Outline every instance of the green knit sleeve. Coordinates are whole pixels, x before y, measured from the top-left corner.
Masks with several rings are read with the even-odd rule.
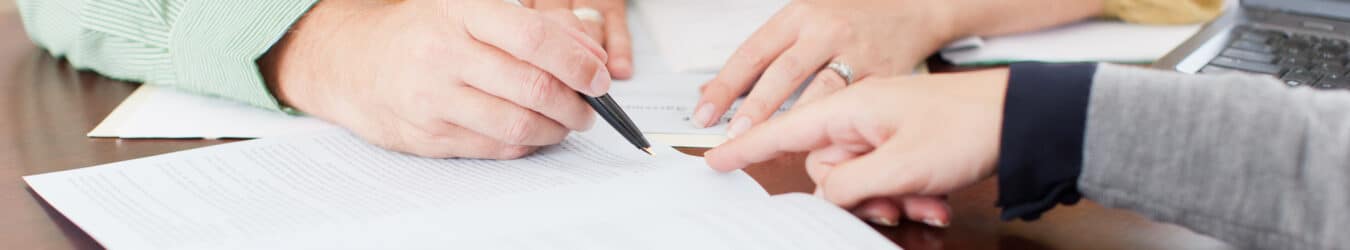
[[[172,87],[190,92],[230,99],[273,110],[283,110],[267,88],[256,62],[318,0],[239,0],[217,1],[166,0],[19,0],[18,5],[26,30],[33,41],[56,56],[66,58],[74,67],[92,70],[111,78]]]

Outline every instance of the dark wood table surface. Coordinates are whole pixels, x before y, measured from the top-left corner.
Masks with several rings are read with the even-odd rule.
[[[111,80],[90,72],[78,70],[38,48],[27,38],[17,14],[0,9],[0,249],[82,249],[101,248],[96,242],[38,197],[22,180],[21,176],[78,168],[230,142],[222,140],[131,140],[89,138],[84,135],[136,88],[135,84]],[[908,222],[896,227],[876,227],[878,231],[906,249],[1098,249],[1225,248],[1224,244],[1176,226],[1152,222],[1134,213],[1106,208],[1090,202],[1055,209],[1036,222],[1002,222],[994,205],[996,184],[991,180],[950,196],[954,220],[949,228],[941,229]],[[802,167],[802,156],[791,156],[749,168],[748,172],[772,193],[809,192],[814,189]],[[703,150],[681,149],[687,153],[698,155]]]

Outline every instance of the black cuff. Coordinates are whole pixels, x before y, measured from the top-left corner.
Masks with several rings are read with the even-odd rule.
[[[1055,64],[1029,63],[1011,64],[1006,96],[999,157],[997,163],[999,194],[997,205],[1003,209],[1001,218],[1008,221],[1017,218],[1032,220],[1039,218],[1041,214],[1059,204],[1075,204],[1081,197],[1076,185],[1082,167],[1084,135],[1092,80],[1097,67],[1095,63]]]

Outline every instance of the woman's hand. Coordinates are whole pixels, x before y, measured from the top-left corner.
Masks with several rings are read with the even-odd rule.
[[[632,45],[626,15],[626,0],[525,0],[521,3],[533,8],[543,10],[563,10],[570,12],[577,9],[588,8],[598,11],[599,16],[589,16],[585,12],[578,15],[584,32],[595,41],[599,42],[608,53],[609,57],[607,65],[612,77],[616,79],[626,79],[631,78],[633,71]]]
[[[576,93],[598,96],[606,92],[611,82],[604,50],[578,29],[563,23],[571,13],[550,14],[495,0],[411,0],[392,3],[361,1],[321,1],[259,62],[274,94],[289,106],[344,127],[368,141],[390,149],[428,157],[517,158],[534,151],[539,146],[559,143],[572,130],[587,130],[594,122],[594,112]]]
[[[908,218],[939,226],[945,225],[947,212],[939,197],[991,176],[998,156],[1003,107],[1008,74],[1006,69],[965,73],[872,79],[791,111],[719,146],[705,154],[707,162],[717,170],[728,171],[775,158],[783,153],[808,152],[807,171],[818,187],[818,194],[842,207],[855,208],[867,201],[860,214],[875,222],[896,218],[877,218],[899,215],[898,209],[903,209]]]
[[[733,116],[728,134],[733,137],[756,124],[767,120],[811,74],[819,73],[806,89],[798,103],[803,103],[845,87],[846,80],[825,67],[830,62],[844,63],[852,68],[854,82],[870,78],[910,74],[920,61],[954,36],[948,20],[950,6],[943,1],[919,0],[795,0],[782,9],[740,46],[717,76],[703,86],[701,99],[693,116],[695,125],[701,127],[713,126],[737,98],[750,91]]]

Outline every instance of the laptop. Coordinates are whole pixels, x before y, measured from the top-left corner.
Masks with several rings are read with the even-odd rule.
[[[1241,72],[1270,75],[1280,79],[1290,87],[1308,87],[1320,89],[1350,89],[1350,33],[1350,0],[1241,0],[1237,8],[1226,11],[1224,15],[1209,23],[1193,37],[1155,63],[1153,67],[1189,73],[1207,74]]]

